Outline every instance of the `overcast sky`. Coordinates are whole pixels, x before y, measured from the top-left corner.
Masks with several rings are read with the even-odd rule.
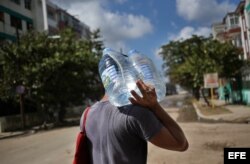
[[[100,28],[105,46],[118,50],[122,49],[126,53],[131,49],[136,49],[145,54],[153,60],[160,70],[162,62],[161,59],[157,53],[162,45],[166,44],[171,40],[185,39],[190,37],[194,34],[205,36],[209,36],[211,32],[211,24],[215,22],[220,22],[227,13],[235,10],[240,0],[51,0],[57,5],[63,8],[89,26],[92,30],[95,29]]]

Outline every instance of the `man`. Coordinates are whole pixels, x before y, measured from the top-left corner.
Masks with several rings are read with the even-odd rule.
[[[224,85],[224,91],[225,103],[229,103],[229,93],[230,95],[229,90],[226,85],[225,87]]]
[[[185,151],[188,147],[188,143],[186,138],[180,127],[177,124],[164,110],[157,101],[155,89],[145,84],[142,80],[137,81],[137,86],[142,94],[141,98],[135,91],[131,91],[133,98],[131,96],[130,100],[133,105],[130,105],[118,108],[109,103],[107,95],[104,96],[101,101],[94,104],[91,108],[88,114],[85,128],[87,136],[89,140],[89,148],[91,151],[92,164],[146,164],[147,156],[147,141],[159,147],[166,149],[178,151]]]

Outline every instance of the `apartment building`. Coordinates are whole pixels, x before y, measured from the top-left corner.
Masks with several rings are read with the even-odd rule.
[[[228,42],[228,41],[232,42],[232,44],[243,50],[241,36],[241,27],[239,21],[239,17],[237,13],[235,12],[230,12],[226,14],[222,21],[223,22],[219,22],[212,24],[212,30],[213,38],[218,40],[221,42]],[[241,58],[243,58],[242,56]]]
[[[50,1],[48,1],[46,2],[47,14],[47,21],[44,22],[48,22],[48,26],[47,28],[49,32],[49,34],[54,35],[56,35],[58,32],[59,31],[69,27],[73,29],[78,35],[79,38],[89,38],[90,36],[90,28],[85,24],[75,17],[77,17],[70,14],[65,10],[57,6]]]
[[[250,26],[247,25],[246,12],[245,5],[245,1],[241,1],[238,5],[235,11],[235,12],[238,16],[239,18],[239,22],[241,30],[241,38],[243,50],[244,54],[243,59],[250,59],[249,37],[249,32],[248,27],[250,27]]]
[[[67,27],[71,28],[78,33],[79,38],[88,38],[90,35],[90,28],[74,16],[70,14],[56,5],[51,2],[53,1],[45,0],[0,0],[0,41],[6,40],[15,41],[21,35],[31,29],[41,32],[46,31],[51,35],[55,35],[62,29]]]
[[[234,12],[227,13],[222,22],[212,24],[212,30],[213,38],[218,40],[222,42],[229,41],[230,41],[244,52],[244,55],[240,57],[241,59],[248,60],[250,59],[250,8],[250,0],[244,1],[240,1],[237,7]]]
[[[0,39],[3,40],[8,40],[15,41],[17,37],[23,33],[27,32],[30,29],[36,27],[39,29],[40,26],[38,22],[34,20],[34,16],[37,14],[34,12],[39,12],[39,8],[42,9],[41,5],[37,2],[39,1],[23,0],[1,0],[0,3]]]
[[[240,2],[239,3],[235,11],[239,16],[240,23],[241,29],[241,38],[244,52],[244,56],[243,59],[246,60],[250,60],[250,18],[250,0],[244,0]],[[246,65],[242,68],[241,74],[242,72],[242,89],[241,91],[243,102],[247,104],[250,104],[250,67]]]
[[[57,28],[60,30],[61,30],[68,27],[72,28],[78,35],[78,37],[83,38],[89,38],[90,36],[90,30],[88,26],[82,22],[77,19],[76,16],[73,16],[69,14],[69,13],[62,9],[58,8],[57,11],[57,24],[58,24]]]
[[[241,0],[234,11],[226,14],[222,22],[212,24],[212,30],[213,38],[218,40],[221,42],[231,42],[236,46],[243,51],[243,56],[239,56],[240,59],[245,60],[250,60],[250,0]],[[238,101],[241,99],[246,104],[250,104],[250,70],[249,66],[244,66],[241,71],[242,78],[243,79],[239,81],[236,79],[232,79],[227,82],[227,85],[235,86],[233,90],[232,88],[231,97],[232,101]],[[223,95],[223,90],[219,89],[221,91],[220,95]]]
[[[224,36],[225,27],[225,23],[223,22],[215,22],[217,23],[213,23],[212,26],[212,33],[213,39],[217,39],[218,41],[223,42],[225,41]]]

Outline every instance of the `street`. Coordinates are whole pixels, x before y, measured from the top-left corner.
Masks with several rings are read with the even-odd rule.
[[[192,121],[180,121],[179,124],[182,128],[188,139],[189,143],[189,149],[184,152],[177,152],[161,149],[149,144],[148,153],[149,153],[148,160],[148,164],[193,164],[223,164],[223,147],[250,147],[250,131],[249,124],[221,123],[201,123],[194,120]],[[68,164],[72,162],[75,144],[76,135],[78,131],[78,127],[66,127],[68,128],[63,128],[40,132],[24,136],[0,140],[0,155],[1,153],[0,162],[2,164],[16,164],[14,163],[23,164]],[[183,96],[170,96],[165,99],[162,104],[173,118],[178,120],[178,107],[182,105]]]
[[[168,163],[175,164],[223,164],[223,147],[250,147],[250,131],[249,124],[226,124],[218,123],[220,124],[192,123],[183,123],[179,125],[183,128],[183,129],[189,141],[189,149],[184,152],[176,152],[160,149],[150,144],[149,147],[149,153],[148,164],[166,164]]]
[[[223,151],[224,147],[250,147],[250,124],[222,123],[202,123],[197,121],[194,117],[197,117],[188,110],[193,110],[188,108],[184,116],[184,118],[180,117],[178,113],[178,107],[182,106],[183,95],[169,96],[162,104],[167,110],[170,115],[175,119],[179,120],[179,124],[183,130],[189,142],[189,149],[184,152],[178,152],[160,149],[150,144],[148,150],[149,154],[148,159],[148,164],[165,164],[169,163],[174,164],[224,164],[224,156]]]
[[[0,140],[0,155],[1,153],[0,162],[2,164],[17,164],[15,163],[22,164],[67,164],[72,163],[74,149],[76,136],[79,127],[71,127],[69,128],[64,128],[58,129],[42,132],[32,135],[22,136],[15,138]]]

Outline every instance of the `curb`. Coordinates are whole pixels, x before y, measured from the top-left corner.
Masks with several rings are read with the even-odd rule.
[[[53,124],[47,124],[46,126],[42,125],[43,126],[37,126],[33,127],[30,129],[22,131],[10,132],[8,132],[0,133],[0,140],[10,138],[16,137],[24,135],[34,134],[38,132],[38,131],[47,130],[53,129],[56,126]]]
[[[192,103],[194,108],[197,115],[197,120],[200,122],[213,122],[215,121],[209,118],[206,118],[200,111],[196,104],[197,103],[192,102],[194,103]]]
[[[216,123],[234,123],[236,122],[220,119],[222,118],[214,118],[208,117],[202,114],[199,109],[197,105],[195,104],[197,103],[192,102],[194,103],[192,103],[195,110],[197,114],[197,120],[201,122]]]
[[[206,116],[201,113],[200,110],[196,104],[197,103],[192,102],[194,103],[192,103],[197,115],[197,120],[201,122],[216,123],[245,123],[249,124],[250,123],[250,119],[247,118],[249,117],[244,118],[240,118],[230,119],[231,120],[227,119],[228,120],[221,118],[215,118]]]
[[[36,130],[29,130],[25,131],[15,132],[7,134],[1,136],[1,133],[0,136],[0,140],[9,138],[16,137],[29,134],[33,134],[36,133]]]

